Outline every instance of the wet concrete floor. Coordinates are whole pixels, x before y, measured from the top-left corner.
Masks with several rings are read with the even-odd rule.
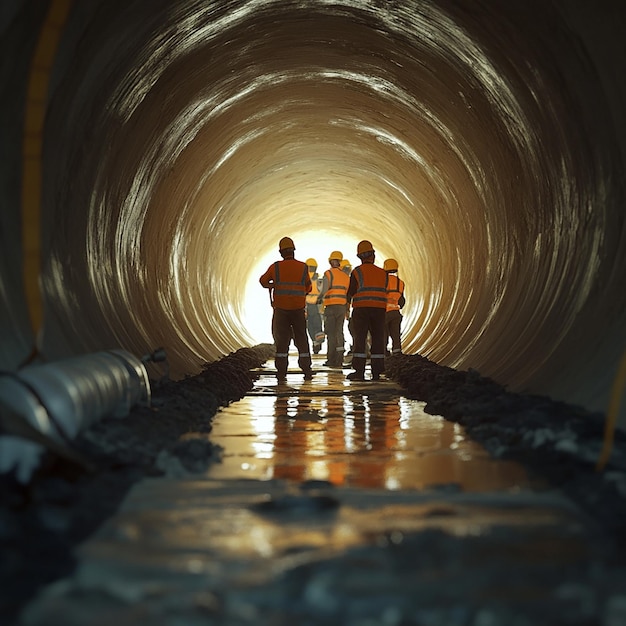
[[[59,624],[168,624],[328,623],[357,624],[488,624],[484,606],[511,607],[518,603],[539,605],[556,591],[545,583],[546,576],[557,579],[588,556],[583,519],[570,501],[540,485],[533,485],[521,466],[492,458],[456,425],[424,412],[424,403],[406,398],[395,382],[349,382],[344,371],[324,368],[318,358],[314,380],[307,381],[294,369],[284,385],[277,385],[269,363],[261,370],[253,390],[244,398],[221,410],[215,417],[209,439],[223,448],[222,461],[201,474],[186,473],[180,465],[162,460],[167,476],[147,479],[135,485],[120,508],[78,551],[79,565],[72,576],[45,589],[25,610],[21,623],[30,625]]]
[[[466,491],[514,490],[529,487],[524,469],[513,463],[491,459],[482,447],[465,438],[462,426],[424,412],[424,403],[402,397],[402,388],[392,382],[350,382],[344,377],[350,370],[333,370],[316,365],[317,373],[312,381],[305,381],[296,369],[288,375],[287,385],[278,385],[270,368],[262,374],[252,393],[242,400],[221,411],[214,420],[211,441],[224,447],[223,462],[209,471],[209,477],[222,479],[239,478],[331,481],[335,485],[381,489],[419,489],[441,485],[457,486]]]

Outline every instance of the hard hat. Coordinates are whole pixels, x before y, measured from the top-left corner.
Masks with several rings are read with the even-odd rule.
[[[308,258],[306,261],[306,265],[308,266],[317,267],[318,265],[316,259],[312,258]]]
[[[369,253],[374,253],[373,247],[370,241],[364,240],[358,243],[357,250],[357,256],[361,257],[363,255],[369,256],[368,252]]]
[[[280,240],[279,245],[279,251],[288,250],[286,249],[291,249],[295,250],[295,246],[293,240],[289,237],[284,237]]]
[[[395,259],[391,258],[384,260],[384,262],[383,269],[387,271],[397,271],[398,269],[398,263]]]
[[[343,269],[347,267],[351,267],[351,265],[350,261],[346,259],[342,259],[340,263],[340,268]]]
[[[343,258],[342,252],[338,251],[334,251],[330,253],[328,261],[336,260],[341,261]]]

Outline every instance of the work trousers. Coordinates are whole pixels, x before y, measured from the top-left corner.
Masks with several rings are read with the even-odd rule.
[[[319,307],[316,303],[306,303],[306,325],[311,342],[316,346],[316,336],[322,332],[322,318],[320,314]],[[317,345],[320,346],[322,342],[318,342]],[[315,351],[319,353],[319,350]]]
[[[402,315],[399,310],[393,310],[391,311],[387,311],[386,316],[386,335],[385,348],[388,349],[389,340],[390,338],[392,343],[391,350],[391,354],[401,354],[402,351],[401,346],[401,329]]]
[[[367,355],[366,351],[367,333],[371,334],[371,367],[372,375],[376,377],[384,372],[385,368],[384,358],[386,331],[385,320],[386,312],[385,308],[365,307],[354,307],[352,311],[354,345],[353,350],[352,366],[356,373],[363,376],[365,368]]]
[[[276,349],[275,358],[275,365],[279,379],[285,377],[288,369],[288,353],[292,337],[298,352],[298,364],[302,371],[306,373],[311,372],[311,354],[307,334],[305,313],[304,309],[287,310],[283,309],[274,309],[272,324],[272,331]]]
[[[346,313],[346,305],[336,304],[325,306],[325,329],[327,340],[327,361],[330,366],[341,366],[343,363],[344,347],[344,335],[343,331]]]

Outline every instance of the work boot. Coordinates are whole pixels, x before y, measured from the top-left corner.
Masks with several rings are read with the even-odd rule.
[[[353,381],[363,381],[365,380],[364,375],[363,373],[355,371],[347,375],[346,378]]]
[[[372,372],[372,380],[376,381],[380,380],[384,380],[386,379],[384,373],[384,371],[375,371],[377,372]]]

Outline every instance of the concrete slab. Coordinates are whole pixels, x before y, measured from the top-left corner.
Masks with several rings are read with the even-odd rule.
[[[227,623],[251,623],[260,619],[285,619],[292,610],[285,596],[288,579],[309,572],[298,584],[301,610],[320,619],[335,610],[340,599],[329,580],[342,587],[340,572],[349,576],[353,593],[364,585],[373,594],[369,604],[380,614],[395,606],[404,613],[433,605],[418,582],[430,589],[437,580],[437,606],[443,596],[461,597],[468,607],[479,598],[472,597],[478,588],[484,600],[512,602],[520,591],[514,587],[506,592],[492,588],[501,572],[540,567],[568,567],[586,556],[584,524],[575,508],[557,494],[528,492],[488,494],[374,490],[338,488],[319,481],[295,486],[291,481],[198,480],[190,479],[147,479],[132,490],[119,513],[79,550],[80,566],[71,578],[49,588],[26,612],[23,622],[31,626],[58,623],[74,626],[95,610],[118,624],[130,624],[141,615],[159,624],[196,623],[203,615]],[[488,555],[484,549],[503,531],[508,536],[497,541],[510,550]],[[542,597],[546,592],[540,580],[528,580],[525,593]],[[460,577],[462,570],[475,572],[482,582]],[[432,552],[444,551],[456,545],[456,553],[436,558]],[[406,577],[414,583],[413,597],[407,596]]]

